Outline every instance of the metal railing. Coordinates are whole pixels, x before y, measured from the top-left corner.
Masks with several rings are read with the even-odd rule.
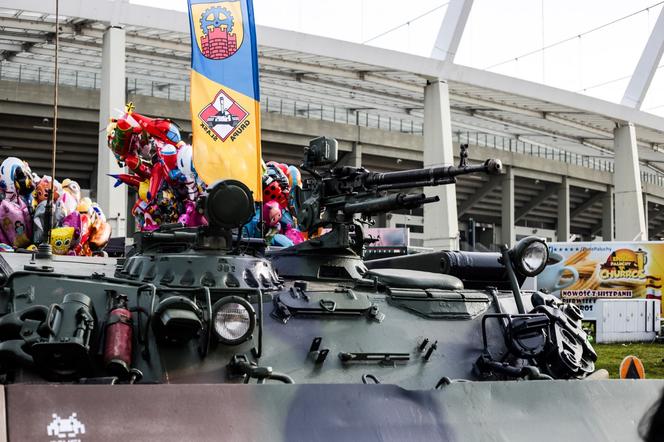
[[[659,174],[641,171],[641,176],[642,182],[659,186],[660,187],[664,187],[664,176]]]
[[[300,118],[314,119],[402,133],[419,135],[423,135],[423,123],[412,119],[406,119],[323,104],[263,95],[261,105],[263,111]],[[466,132],[455,133],[458,142],[498,149],[571,164],[596,170],[615,173],[613,159],[595,157],[531,143],[512,138],[480,132]],[[187,83],[171,83],[148,79],[128,72],[125,85],[127,94],[140,95],[179,101],[189,101],[190,89]],[[54,68],[24,64],[0,62],[0,79],[22,82],[52,84],[54,80]],[[81,71],[61,68],[59,72],[60,84],[79,88],[98,89],[101,85],[101,76],[95,72]],[[642,182],[664,187],[664,175],[642,171],[641,176]]]
[[[570,152],[560,149],[539,145],[507,137],[503,137],[482,132],[456,132],[456,136],[459,143],[466,143],[473,145],[481,146],[553,160],[596,170],[614,173],[615,167],[613,159],[606,158],[602,158]],[[645,171],[641,171],[641,179],[643,183],[651,184],[664,187],[664,175]]]
[[[347,124],[376,129],[411,134],[423,135],[423,123],[410,119],[404,119],[392,116],[378,114],[318,103],[305,102],[266,95],[262,95],[261,100],[261,107],[263,111],[282,115],[312,119],[317,119],[330,122]]]
[[[481,132],[456,132],[456,136],[459,143],[466,143],[473,145],[481,146],[548,159],[563,162],[569,164],[585,167],[600,171],[614,172],[614,166],[613,159],[606,159],[574,153],[559,149],[526,142],[512,138],[498,136]]]
[[[348,124],[364,127],[410,134],[423,134],[423,123],[410,119],[406,119],[334,106],[321,103],[315,103],[271,96],[264,93],[261,99],[261,106],[264,111],[283,115]],[[189,84],[180,82],[172,83],[144,78],[128,72],[125,84],[126,94],[140,95],[179,101],[189,101],[190,93]],[[0,63],[0,79],[12,80],[21,82],[53,84],[54,80],[54,69],[50,68],[24,64],[11,63],[5,64]],[[79,88],[96,89],[101,88],[101,76],[93,72],[71,70],[60,68],[59,73],[60,84]]]

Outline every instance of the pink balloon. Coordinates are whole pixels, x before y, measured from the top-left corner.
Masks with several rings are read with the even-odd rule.
[[[32,242],[32,222],[29,211],[26,204],[20,197],[13,200],[7,198],[0,202],[0,229],[3,233],[6,241],[3,241],[16,248],[28,247]]]

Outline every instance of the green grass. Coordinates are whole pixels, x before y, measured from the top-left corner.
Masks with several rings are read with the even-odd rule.
[[[612,379],[619,378],[619,366],[624,357],[630,355],[635,355],[641,359],[645,368],[646,378],[655,379],[664,379],[664,363],[662,360],[664,357],[664,344],[658,343],[617,343],[615,344],[594,344],[593,346],[598,355],[598,359],[596,363],[596,369],[604,369],[608,370]]]

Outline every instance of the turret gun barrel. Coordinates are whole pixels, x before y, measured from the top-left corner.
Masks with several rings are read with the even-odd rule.
[[[440,201],[437,196],[431,197],[426,197],[424,193],[416,194],[409,194],[400,193],[353,203],[346,203],[342,209],[345,214],[361,213],[367,215],[387,212],[400,209],[411,208],[416,208],[428,203]]]
[[[397,186],[403,185],[408,187],[425,186],[433,186],[441,184],[449,184],[453,183],[456,176],[475,173],[486,173],[493,176],[502,172],[502,164],[500,160],[496,159],[488,159],[483,164],[475,165],[453,166],[439,166],[419,169],[382,173],[373,173],[368,176],[366,180],[366,185],[376,185],[382,188],[388,188],[382,186],[389,186],[389,188],[399,188]]]

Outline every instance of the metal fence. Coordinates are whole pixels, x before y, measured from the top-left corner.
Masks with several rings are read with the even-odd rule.
[[[423,123],[412,119],[406,119],[317,103],[300,101],[267,95],[261,97],[261,108],[267,112],[301,118],[313,119],[409,134],[423,135]],[[584,155],[522,141],[481,132],[456,132],[458,142],[488,147],[576,165],[600,171],[614,172],[613,160]],[[189,84],[157,81],[128,73],[125,84],[127,94],[141,95],[179,101],[189,101]],[[54,68],[14,63],[0,63],[0,79],[22,82],[52,84],[54,80]],[[101,76],[94,72],[60,69],[59,74],[60,84],[79,88],[98,89],[101,85]],[[654,173],[641,171],[642,182],[664,187],[664,176]]]
[[[290,116],[354,125],[409,134],[423,134],[423,123],[410,119],[406,119],[367,112],[357,111],[330,105],[281,98],[264,94],[261,98],[261,106],[264,111]],[[125,84],[127,94],[148,96],[178,101],[188,101],[190,93],[189,84],[180,82],[172,83],[153,80],[127,73]],[[46,67],[13,63],[4,64],[0,63],[0,78],[22,82],[53,84],[54,80],[54,69]],[[81,71],[60,68],[59,73],[60,84],[79,88],[98,89],[101,85],[101,76],[95,72]]]
[[[465,143],[533,156],[545,159],[553,160],[589,168],[601,171],[614,172],[614,164],[612,159],[604,159],[570,152],[560,149],[524,142],[516,139],[479,132],[457,132],[456,135],[459,143]]]
[[[354,125],[364,127],[410,134],[423,134],[423,124],[417,121],[356,110],[317,103],[304,102],[267,95],[262,95],[261,100],[262,111],[295,117],[299,117]]]
[[[584,167],[600,171],[615,173],[615,167],[613,159],[605,158],[598,158],[594,156],[585,155],[554,148],[521,141],[516,139],[498,136],[481,132],[457,132],[456,136],[459,143],[465,143],[533,156],[545,159],[553,160]],[[664,187],[664,175],[654,173],[645,171],[641,171],[641,182]]]

